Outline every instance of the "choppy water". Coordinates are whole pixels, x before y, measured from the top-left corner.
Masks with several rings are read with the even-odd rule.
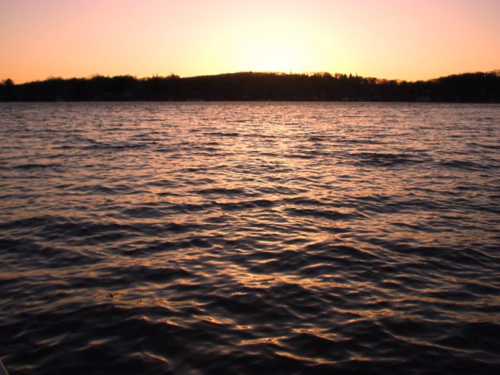
[[[0,104],[0,356],[11,374],[242,374],[500,374],[500,106],[388,104],[255,103],[11,104]]]

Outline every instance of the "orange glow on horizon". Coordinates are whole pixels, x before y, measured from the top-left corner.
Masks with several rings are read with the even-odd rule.
[[[472,2],[457,2],[453,0],[414,0],[403,2],[396,0],[355,0],[348,2],[337,0],[255,0],[251,2],[236,2],[228,0],[169,0],[120,0],[70,2],[63,0],[47,0],[43,2],[32,0],[0,1],[0,46],[0,80],[11,78],[17,83],[56,77],[87,77],[97,74],[108,76],[131,75],[138,78],[174,74],[183,77],[249,71],[356,73],[362,76],[406,80],[430,79],[451,74],[480,71],[491,71],[500,68],[500,25],[497,21],[500,15],[500,2],[493,0],[479,0]]]

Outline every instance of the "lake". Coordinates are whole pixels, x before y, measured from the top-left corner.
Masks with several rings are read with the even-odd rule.
[[[500,370],[500,105],[399,104],[383,103],[0,103],[0,356],[11,375],[94,374],[258,375],[269,374],[497,374]]]

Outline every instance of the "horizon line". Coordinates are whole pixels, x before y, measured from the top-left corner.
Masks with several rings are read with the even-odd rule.
[[[392,81],[413,83],[416,82],[429,82],[437,80],[441,78],[471,74],[495,74],[500,76],[500,69],[494,69],[490,71],[470,71],[458,73],[454,73],[433,78],[427,79],[408,80],[396,78],[390,79],[371,76],[364,76],[357,73],[342,73],[338,72],[332,73],[325,71],[319,71],[295,72],[291,71],[287,72],[279,71],[245,71],[229,72],[210,74],[205,74],[189,76],[180,76],[174,73],[171,73],[167,75],[160,75],[156,73],[150,76],[138,77],[137,75],[127,74],[107,75],[96,73],[86,76],[74,77],[49,76],[44,79],[39,79],[17,83],[10,78],[7,78],[0,80],[1,84],[9,81],[16,85],[21,85],[46,81],[53,80],[90,79],[97,77],[113,78],[116,77],[131,77],[138,80],[145,80],[155,78],[163,78],[176,77],[182,79],[186,79],[206,77],[214,77],[226,75],[249,74],[270,74],[288,76],[298,75],[302,76],[329,75],[333,77],[338,75],[347,76],[376,79],[382,81]]]

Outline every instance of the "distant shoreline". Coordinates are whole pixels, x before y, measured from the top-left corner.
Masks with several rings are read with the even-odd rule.
[[[5,80],[0,83],[0,102],[54,102],[67,101],[74,102],[143,101],[165,101],[194,102],[198,101],[219,102],[225,101],[266,102],[294,101],[317,102],[396,102],[471,103],[500,103],[500,71],[489,72],[469,73],[438,78],[433,80],[412,82],[339,74],[322,73],[306,74],[259,73],[249,72],[183,78],[173,75],[162,77],[157,76],[141,79],[130,76],[117,76],[113,77],[95,76],[91,78],[73,78],[69,79],[55,78],[16,85],[12,80]]]

